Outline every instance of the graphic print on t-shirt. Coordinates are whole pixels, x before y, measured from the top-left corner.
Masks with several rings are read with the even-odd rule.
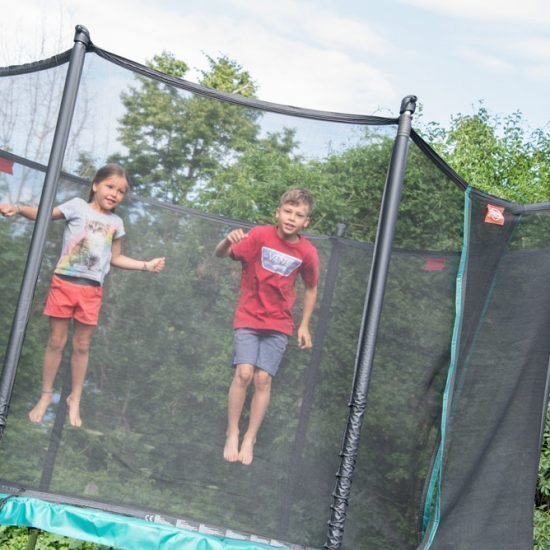
[[[112,226],[93,219],[91,220],[86,220],[83,233],[77,237],[76,242],[70,244],[67,255],[60,260],[59,265],[69,271],[73,269],[78,270],[78,267],[84,268],[89,271],[100,271],[102,254],[105,247],[110,247],[116,229]]]
[[[271,272],[287,277],[302,264],[302,260],[298,258],[288,255],[271,248],[263,246],[261,255],[263,268]]]

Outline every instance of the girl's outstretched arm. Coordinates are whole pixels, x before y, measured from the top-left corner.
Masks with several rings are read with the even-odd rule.
[[[0,203],[0,214],[6,217],[12,217],[18,214],[28,219],[32,220],[36,220],[38,211],[38,208],[36,207],[25,205],[20,205],[5,203]],[[52,219],[60,219],[64,218],[63,214],[60,209],[56,207],[52,211]]]
[[[119,268],[131,270],[137,270],[153,272],[159,272],[163,270],[165,265],[165,258],[163,257],[155,258],[147,261],[134,259],[123,255],[121,252],[121,239],[115,239],[112,244],[112,250],[111,265]]]

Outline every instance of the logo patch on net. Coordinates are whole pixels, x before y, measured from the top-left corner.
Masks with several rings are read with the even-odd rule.
[[[262,267],[271,272],[284,276],[288,276],[302,264],[302,260],[267,247],[262,247]]]
[[[485,218],[485,222],[494,224],[503,226],[505,221],[504,218],[504,212],[505,208],[504,207],[487,204],[487,212]]]
[[[445,258],[437,258],[429,257],[425,258],[425,262],[422,269],[426,271],[441,271],[445,269]]]

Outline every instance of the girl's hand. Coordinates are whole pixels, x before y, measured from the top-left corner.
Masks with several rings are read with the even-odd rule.
[[[163,257],[158,257],[160,258],[155,258],[146,262],[144,262],[145,268],[145,270],[151,272],[155,272],[157,273],[163,270],[165,266],[165,258]]]
[[[5,203],[0,203],[0,214],[1,214],[6,217],[12,217],[16,215],[19,211],[19,207],[17,205]]]

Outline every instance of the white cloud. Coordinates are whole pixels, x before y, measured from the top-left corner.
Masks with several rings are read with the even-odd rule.
[[[245,64],[257,78],[261,85],[259,96],[263,99],[312,108],[338,111],[370,114],[380,106],[399,100],[387,75],[363,62],[355,61],[345,54],[335,50],[322,50],[299,43],[271,37],[263,37],[257,36],[258,49],[242,53],[242,58],[246,60]],[[267,59],[264,54],[265,51],[282,52]]]
[[[550,79],[550,66],[546,64],[544,65],[527,67],[525,70],[525,75],[531,80],[539,82],[548,82]]]
[[[534,66],[541,66],[550,62],[550,39],[533,35],[525,36],[520,33],[516,34],[503,33],[489,36],[477,37],[469,36],[461,40],[470,44],[457,50],[459,55],[463,58],[485,68],[494,74],[503,75],[518,75],[525,72],[527,67]],[[538,70],[539,75],[546,72]]]
[[[508,75],[513,74],[516,70],[513,64],[510,63],[495,55],[480,52],[478,49],[467,47],[463,47],[458,50],[458,55],[463,58],[478,65],[479,66],[492,72],[493,73],[501,75]]]
[[[550,39],[540,33],[546,32],[550,23],[550,0],[399,0],[400,2],[443,17],[451,18],[456,24],[455,41],[461,44],[458,49],[460,57],[487,69],[491,74],[506,75],[519,74],[525,72],[527,66],[540,65],[550,60]],[[439,20],[435,19],[433,24],[437,25]],[[545,72],[537,70],[538,75]]]
[[[519,55],[536,62],[539,61],[550,61],[550,38],[535,37],[531,36],[524,39],[514,40],[509,44],[509,49]]]
[[[346,0],[282,0],[276,2],[261,2],[250,0],[195,0],[179,5],[173,0],[94,0],[17,0],[10,8],[10,21],[3,25],[0,40],[0,65],[34,61],[72,47],[75,23],[87,25],[94,43],[103,48],[142,63],[165,49],[197,70],[207,68],[205,55],[227,55],[248,70],[260,86],[259,98],[275,102],[326,110],[371,114],[381,107],[396,113],[401,97],[412,90],[426,101],[426,115],[432,109],[439,113],[458,108],[447,102],[437,111],[436,104],[460,88],[459,99],[470,102],[485,98],[506,104],[524,102],[523,110],[537,113],[531,117],[548,120],[547,107],[539,92],[549,80],[547,68],[550,54],[548,34],[550,0],[474,0],[391,0],[388,5],[365,6]],[[522,78],[536,81],[527,94],[516,92]],[[42,49],[48,55],[41,55],[41,39],[51,45]],[[188,79],[197,81],[197,72],[192,70]],[[473,67],[481,67],[472,83]],[[448,51],[450,42],[454,57],[451,64]],[[403,9],[403,3],[419,9]],[[432,98],[429,90],[439,90]],[[393,9],[391,20],[386,16]]]
[[[500,21],[516,24],[527,24],[533,27],[542,27],[547,28],[550,23],[550,2],[546,0],[427,0],[399,0],[404,4],[411,5],[448,16],[461,17],[482,21],[488,21],[494,23]]]
[[[267,29],[277,33],[302,37],[304,42],[314,43],[319,47],[346,49],[379,55],[394,49],[390,42],[380,33],[364,21],[354,18],[337,15],[334,11],[325,9],[319,2],[288,0],[279,0],[275,2],[252,2],[248,0],[229,0],[229,4],[245,13],[247,18],[253,17]]]
[[[194,68],[206,68],[205,56],[227,55],[245,67],[260,85],[260,99],[318,109],[371,114],[379,105],[392,105],[398,101],[389,76],[372,64],[364,54],[375,56],[380,61],[379,54],[391,49],[384,39],[363,23],[339,16],[312,3],[285,0],[275,3],[232,0],[224,13],[203,9],[199,13],[192,10],[170,11],[162,7],[162,3],[150,3],[143,0],[94,0],[60,0],[58,13],[44,0],[18,0],[18,18],[26,23],[41,21],[48,12],[48,29],[63,27],[61,48],[55,47],[47,55],[72,48],[75,24],[84,24],[90,32],[92,41],[100,47],[141,63],[164,50],[170,51]],[[47,34],[44,27],[36,33]],[[14,36],[12,45],[21,40]],[[196,72],[188,77],[197,80]],[[36,60],[36,56],[24,61]]]

